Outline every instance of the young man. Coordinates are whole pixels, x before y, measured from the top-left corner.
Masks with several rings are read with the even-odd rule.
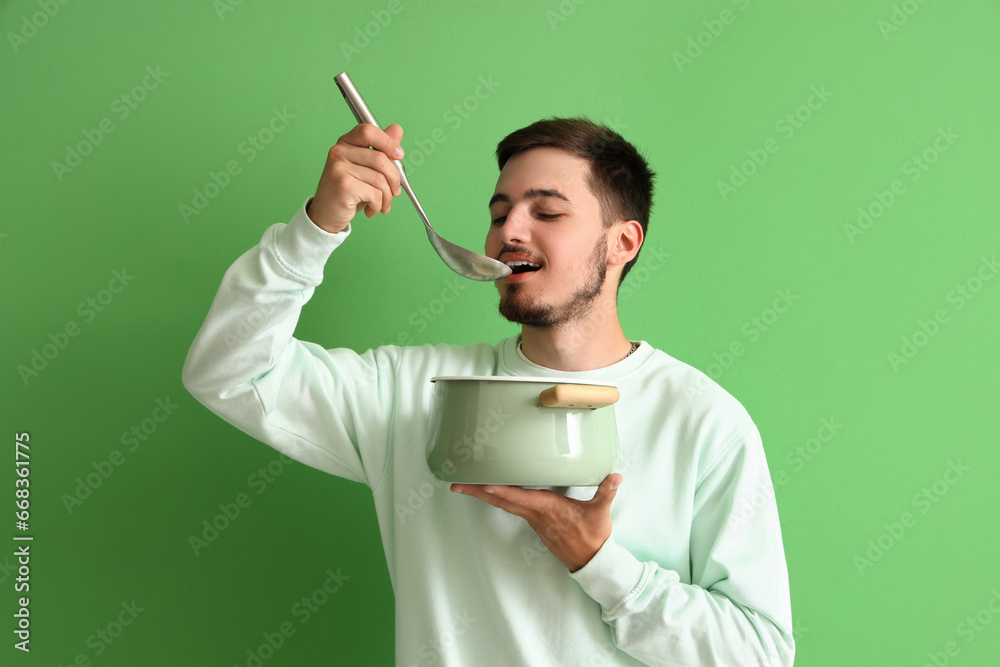
[[[493,344],[382,347],[360,354],[345,348],[328,349],[292,338],[298,314],[321,281],[325,261],[348,235],[357,213],[387,213],[399,189],[400,127],[356,126],[332,147],[317,189],[288,224],[276,224],[229,269],[184,367],[184,385],[199,401],[234,425],[302,463],[370,486],[373,495],[396,599],[396,665],[792,665],[794,654],[787,572],[771,482],[758,430],[740,404],[705,375],[644,342],[632,342],[623,333],[616,313],[617,287],[641,250],[651,206],[653,174],[635,148],[609,129],[581,119],[549,119],[514,132],[498,144],[499,178],[492,198],[485,254],[521,268],[498,283],[501,315],[522,325],[522,335]],[[427,450],[433,377],[473,375],[579,378],[617,382],[622,399],[615,405],[621,448],[619,467],[597,488],[540,489],[456,484],[433,492],[417,511],[404,504],[412,491],[428,487]]]

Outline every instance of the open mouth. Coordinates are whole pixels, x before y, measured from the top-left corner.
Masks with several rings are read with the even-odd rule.
[[[539,270],[541,266],[537,264],[525,261],[507,261],[506,264],[511,270],[513,274],[518,274],[532,272]]]

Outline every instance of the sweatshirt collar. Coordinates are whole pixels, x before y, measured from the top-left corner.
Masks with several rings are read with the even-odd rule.
[[[501,341],[499,346],[500,354],[499,366],[500,374],[504,375],[534,377],[547,377],[578,380],[589,380],[615,382],[624,378],[641,367],[650,357],[654,351],[651,345],[642,340],[633,353],[620,361],[602,368],[576,372],[560,371],[539,365],[526,358],[520,348],[521,334]]]

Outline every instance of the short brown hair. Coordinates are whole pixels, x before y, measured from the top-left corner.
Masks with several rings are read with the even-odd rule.
[[[584,117],[564,118],[553,117],[541,120],[507,135],[497,144],[496,155],[500,171],[514,154],[538,147],[555,147],[587,160],[590,165],[590,172],[587,183],[600,204],[604,226],[609,227],[616,221],[633,220],[639,221],[645,237],[652,205],[653,185],[655,175],[644,158],[635,147],[606,125],[598,124]],[[638,254],[623,267],[619,285],[637,260]]]

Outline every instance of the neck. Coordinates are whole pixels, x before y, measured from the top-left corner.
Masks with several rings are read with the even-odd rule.
[[[631,349],[631,343],[622,331],[613,293],[610,299],[598,298],[588,313],[563,325],[543,328],[522,326],[522,353],[532,362],[551,369],[570,372],[585,371],[606,367],[624,359]]]

